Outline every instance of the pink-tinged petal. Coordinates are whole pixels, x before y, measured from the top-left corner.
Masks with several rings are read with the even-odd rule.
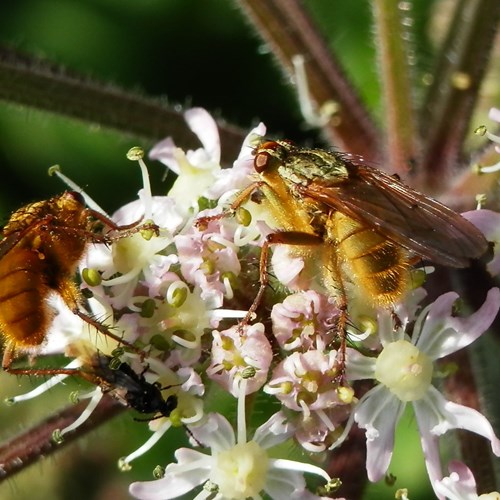
[[[500,238],[500,213],[486,209],[482,209],[478,210],[473,210],[460,214],[477,227],[484,235],[488,241],[498,241]]]
[[[389,466],[392,456],[394,445],[394,437],[396,425],[404,410],[405,404],[389,392],[383,385],[379,385],[369,391],[360,401],[354,411],[354,419],[358,424],[358,426],[366,430],[367,446],[367,462],[366,467],[369,480],[373,482],[380,480],[386,472]]]
[[[459,461],[451,461],[448,465],[448,469],[450,473],[456,473],[458,476],[462,485],[464,492],[468,494],[477,493],[477,487],[476,482],[471,470],[463,463]]]
[[[489,440],[493,452],[497,457],[500,456],[500,441],[496,436],[494,430],[486,417],[476,410],[471,408],[448,401],[446,401],[445,410],[448,414],[448,419],[450,428],[464,429],[482,436]]]
[[[441,495],[451,500],[477,500],[478,496],[475,479],[471,471],[464,463],[457,461],[451,461],[448,466],[450,475],[435,483],[434,488],[438,496]]]
[[[322,351],[333,342],[336,330],[335,326],[339,311],[332,299],[312,290],[308,290],[289,295],[282,303],[274,304],[271,314],[272,330],[281,348],[290,351],[300,349],[302,351],[316,348]]]
[[[264,391],[274,395],[286,406],[296,411],[304,411],[305,406],[311,411],[329,409],[338,404],[343,405],[339,398],[337,390],[338,385],[337,358],[337,352],[332,350],[327,353],[317,350],[309,350],[304,353],[294,352],[275,367],[272,377]]]
[[[265,334],[265,328],[261,322],[243,327],[243,333],[235,326],[221,332],[216,331],[212,332],[213,339],[210,365],[207,369],[207,375],[236,397],[238,397],[240,390],[239,386],[245,371],[249,366],[255,370],[253,377],[246,379],[246,395],[258,391],[265,383],[268,378],[268,373],[273,357],[272,347]]]
[[[219,164],[221,155],[220,140],[217,125],[215,121],[209,113],[205,109],[198,107],[187,110],[184,114],[184,117],[189,127],[197,136],[202,144],[203,148],[213,162]]]
[[[500,109],[496,108],[492,107],[494,108],[490,108],[488,116],[490,120],[496,121],[496,122],[500,123]]]
[[[489,291],[485,301],[479,310],[467,317],[452,316],[452,307],[458,296],[455,292],[450,292],[439,297],[430,307],[420,334],[415,345],[434,360],[441,358],[465,347],[472,343],[488,329],[495,318],[500,307],[500,290],[492,287]],[[418,327],[416,324],[415,331]]]
[[[434,387],[430,387],[429,391],[423,399],[414,402],[413,406],[419,431],[426,466],[431,483],[433,485],[442,478],[441,462],[440,460],[438,435],[433,431],[442,419],[440,410],[435,409],[439,406],[443,406],[446,402],[443,396]],[[438,495],[441,500],[444,497]]]
[[[492,260],[487,263],[487,271],[493,276],[500,274],[500,213],[485,209],[475,210],[463,213],[462,216],[468,220],[473,224],[485,235],[486,239],[494,244],[494,256]]]
[[[177,148],[174,142],[171,137],[168,137],[158,143],[153,147],[149,153],[149,158],[153,160],[157,160],[164,164],[171,170],[178,175],[180,172],[180,168],[175,152]]]
[[[439,436],[453,429],[462,429],[470,431],[482,436],[490,441],[493,453],[497,456],[500,456],[500,440],[496,437],[493,429],[490,423],[481,413],[474,409],[448,401],[443,396],[437,389],[431,386],[423,399],[414,403],[415,410],[419,427],[421,430],[426,429],[434,435]]]
[[[178,463],[169,464],[166,468],[164,477],[155,481],[139,482],[132,483],[129,488],[129,492],[135,497],[141,500],[166,500],[179,497],[190,491],[208,479],[210,471],[210,457],[197,451],[185,448],[180,448],[175,454]]]
[[[432,435],[426,427],[421,427],[416,405],[414,405],[420,436],[421,444],[425,459],[425,463],[429,479],[433,487],[442,477],[442,473],[439,452],[439,444],[437,436]],[[444,500],[444,497],[440,496],[436,490],[435,492],[440,500]]]
[[[215,452],[233,447],[236,443],[233,427],[231,425],[222,415],[215,413],[208,414],[207,422],[200,426],[192,426],[190,429],[194,437],[201,443],[211,448]]]

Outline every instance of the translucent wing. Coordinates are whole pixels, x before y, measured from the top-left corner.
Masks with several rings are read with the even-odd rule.
[[[348,164],[349,177],[341,182],[330,182],[326,179],[310,182],[307,186],[301,185],[296,187],[302,194],[320,202],[377,231],[389,239],[408,249],[421,257],[443,265],[460,268],[470,266],[470,260],[481,257],[488,250],[488,242],[475,226],[460,215],[439,202],[428,197],[408,187],[395,178],[377,169],[362,165]]]

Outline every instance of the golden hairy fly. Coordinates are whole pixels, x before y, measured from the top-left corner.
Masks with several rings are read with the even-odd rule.
[[[136,223],[126,226],[118,226],[107,217],[86,207],[82,196],[76,192],[69,191],[49,199],[27,205],[14,212],[3,230],[3,239],[0,243],[0,330],[6,341],[2,368],[17,373],[31,373],[30,370],[10,369],[14,352],[31,352],[42,344],[53,319],[53,311],[47,301],[52,293],[58,294],[74,313],[106,335],[115,338],[114,334],[98,322],[80,310],[81,294],[74,281],[77,267],[89,243],[110,243],[115,239],[125,237],[141,229]],[[96,231],[96,222],[100,222],[113,231],[118,231],[116,235],[105,235]]]
[[[286,141],[267,141],[256,148],[254,164],[259,179],[256,184],[263,194],[263,202],[276,220],[280,243],[301,244],[297,233],[304,233],[303,244],[316,247],[311,251],[320,255],[324,265],[325,283],[333,293],[343,293],[345,280],[354,283],[365,299],[378,306],[389,306],[398,301],[408,288],[409,266],[417,257],[450,267],[467,267],[471,260],[481,257],[488,250],[488,243],[478,229],[461,216],[444,205],[407,186],[398,179],[364,163],[362,159],[352,155],[330,152],[319,149],[304,149]],[[291,241],[287,241],[287,233],[292,233]]]
[[[293,253],[302,257],[307,265],[315,265],[329,294],[335,298],[341,311],[337,324],[341,342],[341,367],[344,359],[348,300],[347,284],[352,285],[357,296],[374,307],[391,307],[402,298],[409,287],[411,265],[418,259],[425,259],[442,265],[460,268],[469,266],[471,259],[480,258],[488,249],[488,242],[477,228],[460,215],[439,202],[407,186],[397,178],[369,165],[361,158],[353,155],[299,147],[288,141],[263,141],[254,151],[255,180],[238,195],[227,211],[218,216],[199,218],[199,224],[234,213],[237,208],[249,200],[254,192],[261,192],[257,200],[274,221],[276,232],[267,235],[261,252],[260,269],[260,288],[242,324],[248,323],[262,300],[268,280],[267,271],[269,247],[276,244],[290,245]]]

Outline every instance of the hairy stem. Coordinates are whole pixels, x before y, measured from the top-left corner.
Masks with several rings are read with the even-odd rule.
[[[116,86],[89,79],[43,60],[5,48],[0,48],[0,99],[73,118],[92,124],[96,124],[150,141],[155,141],[171,135],[182,149],[192,149],[200,146],[196,137],[186,124],[179,108],[166,105],[164,101],[126,92]],[[238,154],[245,134],[242,130],[222,122],[218,123],[222,145],[223,163],[232,163]]]
[[[410,2],[400,2],[396,0],[374,0],[372,3],[374,12],[376,32],[376,46],[378,47],[380,68],[387,129],[387,154],[391,172],[405,175],[415,161],[416,152],[414,115],[412,90],[410,84],[409,37],[408,27],[411,13],[408,9],[403,11],[401,5],[410,6]]]
[[[105,395],[87,421],[73,431],[66,434],[64,441],[60,444],[56,444],[51,437],[55,429],[63,429],[75,421],[86,407],[88,402],[84,401],[66,408],[55,414],[19,435],[0,445],[0,482],[10,478],[33,463],[52,454],[91,431],[120,413],[126,408],[110,396]]]
[[[436,68],[433,73],[433,82],[429,90],[420,120],[420,133],[424,146],[420,184],[427,190],[433,191],[442,186],[443,178],[449,177],[456,162],[461,160],[463,143],[492,48],[500,17],[500,3],[496,0],[461,0],[458,4],[447,36],[438,59]]]
[[[293,75],[292,58],[297,55],[304,56],[311,98],[318,108],[330,101],[336,101],[339,106],[339,112],[324,126],[324,130],[329,139],[343,149],[360,154],[372,159],[379,157],[379,134],[351,83],[344,74],[339,62],[331,53],[325,40],[303,5],[300,0],[239,0],[239,3],[261,36],[268,44],[287,75]]]

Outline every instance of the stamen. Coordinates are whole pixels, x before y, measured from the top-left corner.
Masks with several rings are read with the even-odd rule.
[[[235,251],[237,250],[237,246],[232,242],[224,238],[220,235],[215,234],[210,236],[210,242],[214,242],[219,244],[223,247],[232,249]]]
[[[27,393],[9,398],[6,400],[7,404],[14,404],[32,399],[44,393],[71,375],[65,374],[59,374],[53,376],[42,384]],[[64,369],[75,369],[81,366],[81,360],[76,359],[64,367]]]
[[[131,281],[139,274],[140,268],[133,268],[132,270],[115,278],[112,278],[107,280],[103,279],[101,283],[105,286],[113,286],[127,283]]]
[[[486,202],[487,200],[487,195],[484,193],[479,193],[481,194],[477,194],[475,198],[477,203],[476,208],[476,210],[480,210]]]
[[[79,417],[71,424],[59,432],[58,435],[62,438],[65,434],[74,430],[84,423],[90,416],[95,409],[102,398],[103,394],[100,388],[96,388],[92,397],[89,403],[85,409]]]
[[[182,416],[181,420],[184,425],[188,425],[200,421],[204,414],[204,409],[202,400],[196,399],[191,403],[190,408],[191,411],[194,411],[194,414],[190,417],[186,417]]]
[[[144,152],[141,148],[137,147],[132,147],[127,153],[127,158],[132,161],[137,161],[141,170],[142,180],[143,184],[143,188],[139,192],[139,196],[142,200],[144,204],[144,211],[145,209],[144,219],[148,220],[152,219],[152,195],[150,182],[149,175],[147,168],[143,160]]]
[[[286,470],[293,470],[318,475],[324,478],[327,482],[331,481],[330,476],[321,468],[311,464],[285,459],[269,459],[274,468]]]
[[[308,419],[309,418],[311,413],[309,408],[308,406],[303,399],[301,399],[297,401],[298,403],[301,407],[303,413],[303,417],[304,419]]]
[[[499,171],[500,171],[500,162],[496,163],[496,164],[488,166],[474,165],[473,168],[474,172],[478,174],[484,174],[495,173]]]
[[[208,312],[209,317],[215,319],[241,319],[246,317],[248,311],[240,310],[215,309],[217,310],[212,310]]]
[[[238,395],[237,418],[237,444],[247,443],[246,422],[246,416],[245,409],[246,395],[247,379],[240,379],[238,388],[239,392]]]
[[[186,339],[181,337],[174,334],[173,334],[171,338],[175,342],[183,347],[187,348],[188,349],[196,349],[200,342],[196,341],[189,341]]]
[[[151,449],[161,438],[172,425],[170,419],[166,419],[165,423],[155,431],[145,443],[135,451],[127,456],[120,459],[119,462],[119,466],[120,470],[128,470],[130,467],[129,463],[141,456]]]
[[[184,302],[184,300],[179,304],[179,299],[183,295],[179,295],[179,291],[185,292],[189,293],[189,289],[186,283],[182,281],[178,280],[170,284],[167,290],[166,297],[167,302],[171,305],[178,307]],[[187,293],[186,296],[187,298]]]
[[[328,122],[338,110],[338,104],[331,100],[327,101],[321,105],[319,111],[311,99],[308,83],[307,74],[305,70],[305,60],[303,55],[297,54],[292,57],[292,63],[294,67],[294,80],[297,90],[299,105],[302,116],[308,125],[315,127],[325,126]]]
[[[256,227],[252,226],[244,227],[246,226],[239,225],[236,229],[234,235],[234,244],[238,247],[242,247],[257,239],[260,235],[260,234]]]
[[[329,430],[329,431],[333,432],[335,430],[335,426],[331,420],[326,414],[324,410],[321,409],[316,411],[316,413],[319,419],[326,425]]]
[[[107,213],[85,192],[82,188],[69,178],[63,174],[61,170],[59,165],[55,165],[49,168],[49,175],[51,176],[55,174],[58,177],[70,188],[74,191],[80,193],[83,197],[87,206],[91,209],[104,215],[107,217],[109,217]]]

